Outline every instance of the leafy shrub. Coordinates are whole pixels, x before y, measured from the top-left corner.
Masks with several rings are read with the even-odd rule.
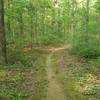
[[[73,52],[80,56],[87,58],[96,58],[94,57],[100,56],[100,45],[99,47],[100,43],[99,45],[99,38],[98,40],[97,36],[93,35],[89,35],[85,36],[84,34],[84,36],[81,34],[76,34],[78,35],[74,36],[73,43],[73,47],[72,48]]]
[[[56,34],[47,34],[43,35],[39,37],[36,38],[38,38],[38,42],[39,40],[41,44],[46,44],[44,45],[53,44],[64,43],[65,39],[66,38],[62,35]]]

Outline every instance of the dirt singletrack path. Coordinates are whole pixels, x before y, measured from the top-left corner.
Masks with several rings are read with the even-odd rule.
[[[46,67],[48,78],[48,82],[49,80],[48,86],[48,90],[46,100],[66,100],[66,97],[65,99],[63,88],[62,88],[60,83],[56,80],[55,76],[56,76],[52,68],[52,61],[51,60],[53,59],[51,59],[54,53],[58,51],[63,50],[69,47],[64,46],[59,48],[53,48],[49,50],[51,51],[47,57],[47,64],[46,62],[47,66],[47,69]]]

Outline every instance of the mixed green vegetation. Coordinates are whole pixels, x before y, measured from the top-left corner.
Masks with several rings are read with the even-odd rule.
[[[62,85],[64,89],[66,97],[67,97],[67,100],[99,100],[100,96],[99,90],[100,86],[100,82],[99,77],[100,77],[99,70],[100,59],[96,60],[98,59],[88,59],[80,58],[76,56],[71,53],[70,55],[69,50],[64,50],[66,51],[61,50],[63,51],[56,52],[52,57],[52,67],[55,73],[58,80]]]
[[[52,52],[51,62],[49,62],[55,74],[54,78],[60,83],[64,91],[65,97],[66,95],[67,100],[99,100],[100,98],[100,39],[100,0],[0,0],[0,100],[47,100],[46,97],[48,92],[49,82],[48,78],[48,74],[46,70],[47,66],[47,58]],[[68,50],[60,50],[56,52],[52,53],[54,47],[57,48],[61,46],[68,47]]]
[[[45,63],[45,59],[46,54],[44,52],[37,50],[32,50],[28,48],[21,49],[17,49],[17,48],[13,50],[11,46],[9,49],[9,52],[10,50],[8,57],[9,64],[5,66],[0,66],[0,99],[3,100],[39,100],[45,97],[47,89],[46,90],[47,84],[48,82],[46,78]]]

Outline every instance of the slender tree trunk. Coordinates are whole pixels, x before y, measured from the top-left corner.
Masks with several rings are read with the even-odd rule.
[[[23,15],[23,11],[19,11],[19,17],[18,21],[19,19],[19,24],[20,34],[23,35],[24,35],[24,28]],[[22,10],[21,8],[20,10]]]
[[[30,19],[30,30],[31,42],[31,47],[32,49],[33,42],[34,30],[34,22],[33,17],[35,14],[35,10],[33,5],[32,4],[32,0],[30,0],[29,5],[29,10],[28,8]]]
[[[86,5],[86,12],[85,25],[86,29],[84,35],[85,33],[85,39],[86,45],[88,48],[89,38],[90,38],[89,33],[88,27],[89,25],[89,12],[90,8],[89,10],[90,2],[90,0],[87,0]]]
[[[86,9],[87,7],[86,19],[86,31],[88,34],[88,30],[89,18],[89,10],[90,0],[87,0]]]
[[[3,0],[0,0],[0,64],[5,64],[7,60],[6,59],[6,40],[5,35],[4,22],[4,5]]]
[[[76,0],[72,0],[72,33],[75,33],[76,31],[76,9],[77,3],[76,5]]]
[[[76,10],[77,4],[76,0],[72,0],[72,14],[71,12],[72,16],[72,25],[71,30],[72,36],[71,34],[71,39],[72,45],[74,41],[73,40],[74,35],[76,32]]]
[[[11,16],[9,14],[7,20],[8,20],[7,23],[7,29],[8,33],[12,34],[11,33]],[[8,0],[8,6],[7,4],[8,8],[6,9],[10,9],[10,6],[11,0]]]

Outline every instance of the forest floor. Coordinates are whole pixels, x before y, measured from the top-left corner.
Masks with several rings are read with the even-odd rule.
[[[74,55],[69,51],[70,50],[65,48],[65,49],[58,50],[55,52],[53,54],[50,58],[51,58],[51,62],[50,60],[52,66],[51,67],[53,71],[55,76],[54,76],[58,81],[60,85],[61,83],[65,96],[66,96],[66,100],[100,100],[100,72],[99,74],[100,66],[99,68],[100,64],[100,60],[94,59],[88,59],[80,58],[75,55]]]
[[[16,48],[12,49],[13,47],[9,50],[10,52],[8,53],[10,65],[6,66],[0,67],[0,100],[99,100],[100,96],[99,95],[100,80],[99,75],[99,67],[100,61],[94,60],[88,61],[92,63],[89,63],[82,58],[79,58],[69,53],[68,48],[70,48],[70,46],[62,45],[64,46],[59,45],[61,46],[57,46],[37,47],[33,47],[33,49],[32,49],[28,47],[20,49],[17,50]],[[97,69],[92,69],[92,65],[93,67],[95,62],[95,66],[98,66]]]
[[[46,89],[48,81],[47,82],[46,76],[46,72],[45,68],[46,62],[46,52],[39,50],[35,50],[30,48],[14,49],[16,48],[12,49],[13,48],[12,46],[9,53],[8,53],[10,65],[9,63],[8,66],[0,66],[0,100],[40,100],[45,97],[46,93],[45,95],[47,89]]]

